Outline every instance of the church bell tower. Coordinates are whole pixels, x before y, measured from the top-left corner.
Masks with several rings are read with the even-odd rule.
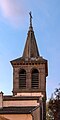
[[[37,99],[37,105],[40,104],[40,98],[43,94],[45,101],[44,99],[44,104],[43,113],[45,116],[44,110],[45,112],[46,94],[46,78],[48,75],[48,69],[47,60],[40,56],[36,40],[34,33],[34,31],[32,25],[32,17],[31,12],[29,13],[30,17],[30,24],[27,37],[26,41],[25,46],[22,57],[20,57],[16,59],[11,61],[11,63],[13,67],[13,96],[19,96],[19,97],[23,96],[24,98],[26,97],[32,100],[35,99]],[[41,110],[37,112],[36,118],[33,119],[35,120],[42,120],[40,114]],[[43,120],[47,119],[45,118],[43,118]],[[39,115],[39,119],[38,117]],[[31,105],[32,107],[32,104]]]

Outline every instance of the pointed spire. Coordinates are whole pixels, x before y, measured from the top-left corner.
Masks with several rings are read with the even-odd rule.
[[[32,16],[31,12],[29,13],[30,17],[30,25],[27,38],[24,50],[23,55],[24,58],[31,58],[34,57],[32,58],[39,57],[39,53],[36,41],[33,29],[32,24]]]
[[[32,27],[32,15],[31,11],[29,12],[30,18],[30,27]]]

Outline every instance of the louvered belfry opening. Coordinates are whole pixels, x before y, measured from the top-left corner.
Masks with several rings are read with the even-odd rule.
[[[31,87],[34,89],[39,87],[39,73],[37,69],[33,69],[32,72],[32,78],[31,83]]]
[[[19,72],[19,88],[24,88],[22,89],[26,88],[26,71],[23,69],[22,68]]]

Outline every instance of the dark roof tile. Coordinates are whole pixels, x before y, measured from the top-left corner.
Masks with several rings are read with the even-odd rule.
[[[30,107],[26,106],[28,107],[6,107],[0,108],[0,114],[31,114],[29,113],[33,110],[32,109],[36,108],[31,106]]]

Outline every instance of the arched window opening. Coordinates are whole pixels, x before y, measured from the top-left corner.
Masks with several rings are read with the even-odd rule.
[[[26,88],[26,71],[23,69],[19,71],[19,88]]]
[[[31,83],[31,87],[34,88],[34,89],[39,87],[39,73],[37,69],[33,69],[32,72],[32,78]]]

